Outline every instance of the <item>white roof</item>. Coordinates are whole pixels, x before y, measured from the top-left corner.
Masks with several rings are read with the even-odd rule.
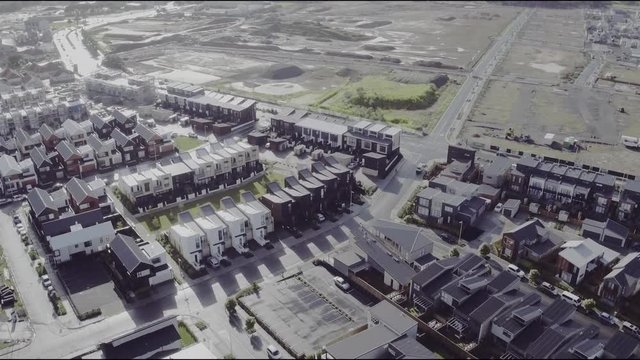
[[[385,128],[387,126],[380,124],[374,124],[367,128],[366,130],[375,132],[379,132]]]
[[[200,217],[195,219],[194,218],[195,223],[204,231],[209,230],[213,230],[218,229],[224,227],[224,225],[220,223],[216,223],[212,221],[209,217]]]
[[[217,359],[215,355],[202,343],[196,343],[196,344],[181,350],[166,357],[163,359]]]
[[[56,250],[82,243],[91,239],[95,239],[108,236],[115,237],[115,231],[111,222],[107,221],[108,222],[101,223],[85,228],[78,229],[53,237],[48,238],[52,250]]]
[[[296,127],[297,126],[314,130],[326,132],[332,134],[338,135],[342,135],[348,131],[347,126],[331,122],[329,122],[312,118],[306,118],[296,123]]]
[[[239,217],[231,212],[225,209],[221,209],[216,212],[217,215],[225,222],[232,222],[244,220],[244,215],[243,217]]]
[[[178,236],[182,238],[186,238],[191,237],[199,235],[198,234],[192,230],[192,229],[181,224],[176,224],[178,225],[174,225],[171,227],[171,231],[175,232]]]
[[[585,239],[583,240],[576,240],[568,241],[560,247],[564,249],[558,254],[563,258],[577,267],[582,267],[595,259],[601,257],[604,264],[608,264],[620,255],[619,253],[599,244],[591,239]]]

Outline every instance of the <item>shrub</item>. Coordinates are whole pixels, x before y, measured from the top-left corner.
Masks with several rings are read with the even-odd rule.
[[[490,245],[484,244],[479,249],[481,256],[488,256],[491,252],[491,250],[489,246]]]
[[[260,286],[255,282],[254,281],[251,285],[251,288],[254,293],[258,293],[260,290]]]
[[[87,320],[101,315],[101,309],[99,308],[95,309],[93,309],[89,311],[78,315],[78,319],[81,321]]]
[[[56,315],[61,316],[63,316],[67,314],[67,311],[64,305],[60,299],[56,299],[54,307],[55,309]]]
[[[156,216],[155,215],[152,219],[150,224],[153,230],[155,230],[160,229],[161,225],[159,218]]]
[[[202,331],[208,327],[204,321],[200,320],[196,322],[195,325],[200,331]]]
[[[227,359],[231,360],[235,359],[235,356],[233,354],[229,353],[230,354],[225,354],[223,357],[223,359]]]
[[[590,298],[588,299],[587,299],[582,302],[582,307],[583,305],[584,309],[588,311],[592,311],[596,306],[596,302],[594,299]]]
[[[43,275],[47,274],[47,270],[46,269],[42,263],[38,263],[37,267],[36,265],[36,270],[39,277]]]
[[[38,252],[34,249],[32,249],[28,254],[31,260],[33,261],[37,259],[38,257]]]
[[[539,270],[535,269],[531,269],[529,272],[529,282],[533,284],[535,284],[539,278],[540,277],[540,273]]]
[[[460,253],[457,247],[455,247],[451,250],[450,255],[452,257],[459,257],[460,255]]]
[[[250,317],[245,320],[245,330],[248,334],[252,334],[256,331],[255,327],[256,321],[254,317]]]
[[[230,315],[235,314],[237,310],[236,309],[237,303],[235,299],[233,298],[229,298],[225,303],[225,307],[227,311]]]

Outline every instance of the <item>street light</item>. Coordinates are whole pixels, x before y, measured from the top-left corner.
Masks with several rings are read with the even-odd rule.
[[[459,225],[460,225],[459,227],[459,231],[458,246],[460,243],[461,239],[461,235],[463,223],[463,221],[458,221]]]

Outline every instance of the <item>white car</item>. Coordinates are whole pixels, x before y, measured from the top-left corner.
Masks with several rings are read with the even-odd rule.
[[[349,283],[345,281],[342,277],[337,276],[335,277],[334,278],[334,282],[336,285],[337,286],[344,291],[348,291],[350,288],[350,287]]]
[[[16,226],[16,230],[19,234],[21,231],[25,231],[25,228],[23,224],[22,223],[18,223]]]
[[[326,220],[325,216],[323,214],[319,213],[317,213],[315,217],[318,222],[322,222]]]
[[[273,345],[268,345],[267,348],[267,354],[269,359],[281,359],[282,356],[279,350]]]
[[[499,203],[495,206],[494,211],[497,213],[501,213],[501,211],[503,207],[503,203]]]
[[[525,272],[515,265],[514,264],[510,264],[507,268],[509,272],[513,273],[514,274],[520,278],[525,278],[526,276]]]
[[[217,258],[212,256],[213,257],[209,257],[206,261],[206,264],[211,267],[211,268],[216,269],[220,267],[220,262]]]

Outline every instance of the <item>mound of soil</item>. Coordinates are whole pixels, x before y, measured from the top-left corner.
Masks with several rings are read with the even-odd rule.
[[[433,77],[430,81],[430,83],[434,84],[437,88],[441,88],[442,86],[446,85],[449,80],[449,79],[448,75],[444,74],[440,74]]]
[[[395,47],[390,45],[370,44],[366,44],[361,47],[365,50],[372,51],[392,51],[396,49]]]
[[[383,20],[381,21],[374,21],[361,24],[357,25],[356,27],[360,28],[364,28],[367,29],[380,27],[388,25],[392,23],[392,21],[387,20]]]
[[[265,78],[276,80],[288,79],[302,75],[304,71],[298,67],[294,65],[280,64],[275,64],[270,67],[262,76]]]
[[[453,65],[443,64],[442,62],[438,61],[432,61],[418,60],[413,63],[413,64],[417,66],[430,67],[448,69],[459,69],[462,67],[458,67]]]
[[[357,75],[359,73],[355,70],[350,68],[343,68],[336,72],[337,77],[338,76],[343,77],[352,77]]]
[[[384,56],[380,58],[380,61],[394,63],[398,64],[401,63],[401,59],[393,57],[388,56]]]
[[[446,17],[438,17],[437,20],[442,21],[443,21],[447,22],[452,21],[456,19],[454,16],[448,16]]]
[[[349,52],[335,51],[325,51],[326,55],[343,57],[354,58],[358,59],[369,60],[373,59],[373,56],[366,54],[361,54]]]

